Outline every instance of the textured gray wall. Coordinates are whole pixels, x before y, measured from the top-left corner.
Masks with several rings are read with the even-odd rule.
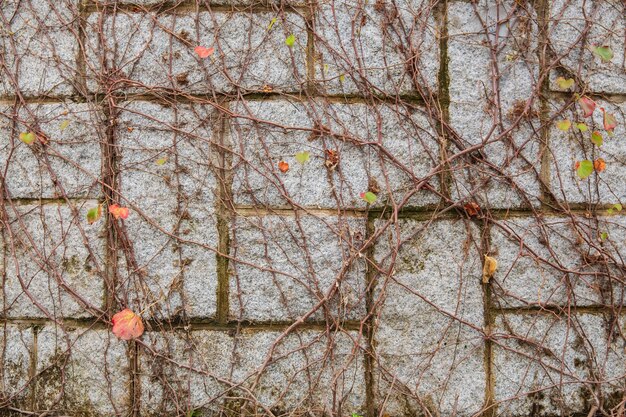
[[[625,353],[624,286],[626,278],[626,219],[614,204],[626,204],[626,65],[626,4],[621,0],[282,0],[100,0],[0,0],[0,137],[2,309],[0,415],[143,416],[491,416],[624,415]],[[135,341],[120,341],[111,332],[111,316],[126,307],[142,315],[147,331]],[[592,98],[618,121],[612,137],[604,130],[601,110],[585,119],[576,101],[581,94]],[[607,168],[581,181],[574,170],[577,161],[605,159]],[[481,279],[485,254],[498,260],[496,274],[486,283]],[[129,218],[117,220],[106,211],[114,203],[130,208]],[[606,63],[592,52],[599,45],[609,45],[615,56]],[[586,122],[588,129],[558,130],[556,121]],[[196,45],[215,47],[214,55],[201,60],[193,51]],[[90,225],[85,214],[102,203],[103,217]],[[604,135],[601,148],[589,141],[592,130]],[[29,146],[18,138],[25,131],[39,137]],[[557,77],[573,78],[573,87],[559,88]],[[373,191],[378,199],[370,205],[359,195]],[[299,151],[311,154],[304,164],[295,159]],[[280,160],[290,164],[287,173],[278,169]]]

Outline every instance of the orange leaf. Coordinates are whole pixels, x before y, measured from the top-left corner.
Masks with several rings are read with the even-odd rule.
[[[137,315],[129,309],[124,309],[124,310],[115,314],[112,319],[113,326],[112,331],[117,337],[123,340],[129,340],[140,337],[144,331],[144,326],[142,322],[141,317]]]
[[[194,50],[199,57],[203,59],[208,57],[214,53],[214,48],[208,48],[201,46],[197,46]]]
[[[284,173],[288,171],[289,169],[289,165],[288,163],[284,161],[280,161],[278,164],[278,167],[280,171]]]
[[[473,202],[469,202],[464,205],[464,208],[467,213],[470,217],[475,216],[477,215],[480,209],[480,208],[477,203]]]
[[[593,165],[595,170],[595,171],[600,172],[604,171],[606,167],[606,163],[604,159],[603,158],[599,158],[595,160]]]
[[[121,219],[119,218],[125,219],[128,217],[129,213],[129,209],[125,207],[121,207],[116,204],[112,204],[114,205],[109,206],[109,212],[117,219]]]

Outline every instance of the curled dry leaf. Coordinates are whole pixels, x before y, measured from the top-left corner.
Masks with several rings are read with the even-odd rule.
[[[281,160],[278,164],[278,167],[281,172],[286,173],[289,169],[289,164],[286,162]]]
[[[332,150],[328,149],[325,151],[326,155],[325,166],[330,169],[333,170],[339,163],[340,158],[339,156],[339,152],[335,150]]]
[[[485,259],[484,263],[483,268],[482,282],[487,284],[493,276],[497,268],[497,260],[494,258],[484,254]]]
[[[126,207],[121,207],[116,204],[114,204],[109,206],[109,212],[117,219],[121,219],[119,218],[125,219],[128,217],[129,213],[129,209]]]
[[[611,132],[616,128],[617,124],[616,118],[613,114],[606,112],[604,108],[600,108],[603,113],[603,121],[604,129],[609,132]]]
[[[113,326],[112,331],[117,337],[123,340],[129,340],[140,337],[144,331],[144,326],[140,316],[136,315],[131,309],[125,309],[124,310],[115,314],[112,319]]]
[[[468,215],[471,217],[478,215],[480,208],[478,204],[472,201],[473,202],[469,202],[464,205],[464,208]]]
[[[196,46],[194,50],[199,57],[203,59],[208,57],[214,53],[214,48],[207,48],[203,46]]]

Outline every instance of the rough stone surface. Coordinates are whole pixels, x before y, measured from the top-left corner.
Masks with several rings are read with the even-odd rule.
[[[316,50],[315,61],[316,84],[325,92],[331,94],[354,94],[366,91],[381,94],[403,94],[415,92],[428,96],[429,89],[436,92],[439,63],[438,28],[435,17],[437,12],[429,1],[413,0],[398,2],[357,2],[349,0],[329,0],[322,2],[316,14],[314,42]]]
[[[119,141],[121,192],[120,198],[122,205],[130,207],[132,220],[125,222],[128,236],[133,246],[134,257],[122,261],[124,279],[119,289],[121,293],[129,291],[131,304],[137,303],[136,296],[154,303],[151,313],[171,317],[182,313],[194,317],[213,317],[215,313],[217,279],[216,274],[216,258],[217,234],[215,208],[216,202],[215,170],[216,158],[212,153],[213,133],[213,116],[210,107],[178,105],[176,109],[150,102],[130,102],[125,104],[119,118]]]
[[[61,415],[96,416],[128,415],[130,402],[130,377],[126,343],[117,339],[107,330],[77,330],[71,331],[51,326],[45,326],[37,335],[37,360],[36,364],[37,380],[36,386],[37,394],[35,402],[38,409],[53,410]]]
[[[293,320],[308,315],[308,319],[322,319],[328,314],[340,320],[361,318],[365,310],[365,263],[362,255],[358,256],[365,239],[365,219],[359,218],[339,220],[335,217],[293,216],[265,216],[261,217],[238,217],[232,222],[231,241],[231,255],[235,260],[231,262],[230,314],[233,319],[266,321],[275,320]],[[327,301],[326,297],[330,290],[336,288],[337,293]]]
[[[572,74],[579,78],[592,92],[622,94],[626,93],[626,83],[625,40],[623,35],[625,28],[624,16],[626,12],[626,5],[618,0],[577,0],[573,1],[555,0],[550,2],[550,15],[551,19],[550,34],[550,44],[556,55],[561,58],[560,62],[564,67],[560,70],[554,70],[551,74],[551,87],[555,90],[561,90],[555,82],[558,75],[568,79]],[[610,62],[604,62],[592,51],[595,47],[608,45],[615,55]]]
[[[364,208],[367,204],[359,195],[369,190],[377,190],[378,199],[376,205],[393,202],[398,204],[406,198],[405,206],[424,206],[436,204],[439,200],[436,194],[425,189],[415,192],[415,188],[435,166],[438,156],[438,141],[429,122],[422,113],[405,108],[380,105],[372,109],[360,104],[333,104],[329,106],[307,106],[297,102],[287,102],[282,101],[248,102],[236,110],[237,117],[232,121],[230,135],[233,151],[233,193],[235,203],[247,205],[302,206],[321,208]],[[327,151],[339,151],[339,165],[333,169],[327,169]],[[301,165],[294,157],[298,152],[309,152],[311,160]],[[439,190],[439,177],[433,174],[426,182],[432,190]],[[281,160],[289,163],[289,171],[282,173],[277,165]],[[324,133],[319,135],[320,127]]]
[[[379,315],[374,336],[378,357],[375,370],[377,404],[389,415],[419,415],[428,411],[451,415],[472,415],[483,407],[486,382],[482,359],[484,348],[481,332],[484,323],[480,280],[481,272],[480,254],[477,249],[480,237],[475,227],[462,221],[443,221],[432,223],[407,220],[399,223],[400,235],[394,232],[396,225],[389,225],[375,251],[375,258],[383,272],[376,277],[377,286],[374,302],[378,305]],[[401,244],[393,272],[389,271],[391,249],[396,247]],[[385,221],[377,221],[377,229],[385,227]]]
[[[501,403],[498,408],[498,415],[517,416],[527,416],[534,413],[541,415],[570,415],[587,413],[589,409],[589,399],[594,395],[603,396],[608,409],[616,406],[615,398],[621,398],[623,391],[620,375],[624,375],[624,339],[621,333],[624,321],[601,315],[583,314],[572,315],[569,319],[546,313],[529,313],[531,314],[499,316],[496,321],[494,354],[495,388],[495,400]],[[595,381],[602,381],[601,393],[595,393]]]
[[[573,108],[565,114],[574,123],[579,121],[587,124],[590,129],[586,132],[582,132],[572,127],[567,133],[559,130],[554,122],[550,129],[549,152],[553,158],[550,168],[550,186],[555,198],[573,204],[594,203],[609,204],[622,203],[626,202],[626,162],[626,147],[621,139],[625,131],[622,115],[626,113],[626,104],[613,104],[603,100],[597,100],[598,107],[603,107],[607,112],[615,115],[620,121],[614,131],[614,136],[610,137],[603,129],[603,115],[600,110],[596,110],[592,118],[584,119],[578,105]],[[575,168],[576,162],[583,160],[589,160],[593,161],[599,158],[605,159],[606,168],[602,173],[595,172],[582,181],[578,176]],[[590,141],[592,131],[599,131],[603,137],[603,144],[599,148]],[[556,111],[564,106],[563,102],[556,100],[551,108]]]
[[[491,248],[497,255],[499,267],[494,279],[493,290],[494,302],[506,307],[515,306],[575,305],[580,306],[612,303],[612,297],[618,298],[623,291],[620,285],[609,285],[600,267],[589,262],[591,258],[598,255],[598,240],[599,233],[592,220],[581,217],[546,217],[540,220],[526,217],[503,220],[491,229]]]
[[[105,243],[102,237],[103,221],[91,225],[87,225],[86,216],[87,210],[99,204],[95,201],[73,202],[71,206],[54,203],[39,205],[15,205],[7,209],[12,238],[5,237],[5,279],[3,287],[4,315],[11,317],[85,317],[91,315],[88,311],[102,308],[104,300],[104,274],[105,262],[104,249]]]
[[[466,198],[472,194],[479,205],[497,208],[538,206],[540,194],[538,176],[541,167],[540,142],[536,130],[538,126],[537,113],[538,104],[529,106],[528,111],[522,116],[533,90],[537,88],[538,66],[536,55],[536,17],[529,8],[516,8],[514,0],[495,3],[483,0],[475,4],[467,2],[451,2],[448,9],[449,33],[450,38],[448,46],[449,64],[450,123],[462,138],[451,141],[449,154],[453,154],[464,148],[485,142],[481,161],[463,159],[456,161],[452,172],[455,182],[451,191],[454,198]],[[493,91],[494,61],[498,69],[498,96]],[[515,130],[508,132],[508,128],[520,117],[524,118]],[[497,48],[498,52],[494,60],[491,48]],[[528,194],[528,199],[522,197],[523,192]]]
[[[0,9],[0,20],[2,24],[0,31],[0,53],[3,57],[3,64],[0,73],[0,96],[14,96],[18,91],[23,95],[29,96],[52,95],[68,95],[73,94],[77,76],[77,60],[79,43],[77,22],[74,17],[78,9],[78,0],[63,0],[52,2],[38,1],[4,0]]]
[[[0,353],[0,394],[4,400],[8,400],[15,404],[24,405],[30,397],[31,391],[28,385],[31,358],[33,353],[33,333],[32,328],[4,323],[0,335],[1,348]]]
[[[104,120],[96,105],[55,103],[57,104],[29,104],[21,108],[5,106],[0,107],[0,169],[11,198],[59,198],[65,195],[72,198],[81,197],[98,197],[102,191],[99,183],[101,167],[101,143],[104,139],[104,129],[94,128]],[[37,140],[29,146],[18,139],[21,132],[32,132],[46,138],[49,142],[44,146]]]
[[[307,36],[304,30],[304,21],[293,13],[286,13],[280,16],[268,32],[268,26],[276,16],[271,13],[229,13],[215,12],[185,13],[155,16],[151,13],[119,13],[113,16],[105,14],[94,14],[89,17],[89,31],[87,53],[88,68],[90,72],[88,86],[92,91],[102,91],[115,82],[119,88],[125,84],[120,79],[132,81],[128,86],[130,91],[162,89],[180,89],[187,92],[206,93],[239,90],[262,91],[265,86],[276,91],[291,91],[300,90],[306,82],[305,55]],[[111,70],[106,77],[96,78],[91,70],[101,71],[100,57],[103,49],[110,51],[105,58],[106,68]],[[198,45],[215,48],[215,53],[206,59],[200,59],[193,49]],[[285,39],[292,33],[297,39],[292,47],[286,46]],[[96,36],[100,30],[104,33],[103,39]]]
[[[362,413],[365,407],[365,394],[363,360],[360,350],[364,339],[354,332],[333,334],[332,343],[326,333],[312,330],[299,331],[285,337],[278,331],[246,331],[232,335],[219,331],[200,330],[184,334],[151,335],[151,341],[159,354],[159,360],[149,353],[142,356],[140,377],[147,415],[161,415],[174,412],[185,413],[195,410],[197,415],[208,416],[220,409],[229,409],[237,413],[263,413],[269,410],[276,415],[288,414],[297,415],[308,409],[316,415],[345,415],[353,412]],[[183,368],[178,364],[190,364]]]

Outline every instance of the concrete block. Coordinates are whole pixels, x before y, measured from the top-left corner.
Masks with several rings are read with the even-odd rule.
[[[123,260],[125,280],[118,290],[128,293],[130,303],[140,310],[153,303],[150,314],[170,317],[180,314],[196,317],[213,317],[215,313],[217,280],[215,251],[217,244],[216,214],[216,187],[215,170],[217,157],[213,154],[213,114],[211,108],[200,105],[179,105],[175,108],[147,102],[128,102],[119,116],[118,145],[122,204],[131,208],[131,216],[124,222],[133,248],[131,257]]]
[[[555,69],[551,72],[551,90],[561,90],[556,83],[556,78],[560,76],[567,78],[574,76],[584,83],[585,90],[598,93],[619,94],[626,94],[626,66],[624,58],[625,42],[623,35],[625,28],[625,23],[623,18],[626,13],[626,6],[618,0],[591,1],[579,0],[572,1],[554,0],[550,2],[550,22],[549,37],[551,48],[556,56],[560,58],[559,64],[565,67],[559,70]],[[592,52],[594,48],[605,45],[610,47],[615,55],[610,62],[605,62]],[[578,91],[584,86],[579,86]]]
[[[131,385],[128,353],[128,343],[117,339],[108,329],[104,330],[65,330],[47,324],[37,335],[37,394],[35,402],[36,409],[45,410],[63,415],[84,416],[123,416],[130,412],[131,398]]]
[[[233,150],[233,196],[235,203],[246,205],[267,205],[280,207],[303,206],[322,208],[366,208],[366,203],[359,195],[375,187],[378,191],[377,206],[394,202],[398,204],[406,198],[405,206],[426,206],[436,204],[439,200],[435,192],[424,189],[415,193],[415,188],[438,163],[438,141],[433,128],[422,112],[400,106],[394,107],[383,105],[370,108],[363,104],[318,104],[314,102],[309,106],[302,103],[277,100],[262,102],[248,102],[234,109],[236,117],[232,119],[229,137]],[[328,151],[339,152],[339,164],[333,169],[328,169]],[[433,191],[439,190],[439,177],[432,174],[426,181]],[[310,160],[302,165],[294,156],[300,152],[309,152]],[[289,164],[289,171],[282,173],[277,165],[282,159]]]
[[[498,415],[517,416],[537,415],[541,416],[585,414],[597,403],[595,397],[603,398],[605,409],[612,409],[621,400],[623,391],[624,366],[623,357],[625,347],[621,329],[624,323],[623,319],[617,320],[608,315],[572,314],[569,318],[556,316],[549,313],[531,313],[520,315],[497,316],[494,337],[493,367],[495,374],[495,400],[498,404]]]
[[[327,0],[321,2],[315,17],[315,71],[316,83],[323,92],[330,94],[385,94],[393,95],[418,93],[426,97],[431,93],[436,93],[439,67],[439,28],[437,20],[438,10],[430,2],[422,0],[412,0],[404,2],[358,2],[346,0]]]
[[[558,101],[551,102],[551,110],[559,116],[550,128],[549,152],[552,160],[550,168],[550,186],[555,198],[562,202],[572,204],[612,204],[626,202],[626,189],[623,185],[626,181],[625,161],[626,153],[626,148],[620,138],[625,132],[626,118],[622,117],[626,111],[626,104],[614,104],[599,99],[596,104],[615,116],[617,120],[617,126],[614,131],[615,136],[611,137],[604,131],[602,119],[603,115],[597,108],[592,118],[583,118],[578,105],[561,113],[565,103]],[[575,165],[577,161],[586,160],[594,161],[599,158],[605,159],[606,168],[602,173],[594,172],[587,179],[581,180],[576,173]],[[572,123],[582,122],[587,123],[589,130],[582,133],[573,127],[565,133],[556,127],[556,122],[568,117]],[[603,145],[599,148],[590,141],[592,131],[598,131],[603,137]]]
[[[87,63],[89,88],[93,91],[103,91],[113,83],[129,91],[180,90],[190,93],[230,92],[238,90],[251,91],[261,91],[265,88],[274,91],[299,91],[306,83],[305,54],[307,37],[303,19],[293,13],[285,13],[278,16],[272,13],[181,12],[169,15],[149,13],[134,13],[118,11],[115,15],[93,14],[88,19]],[[215,48],[215,54],[205,59],[199,58],[193,49],[199,45]],[[109,51],[104,58],[108,69],[113,69],[104,75],[99,61],[103,50]],[[297,38],[292,48],[286,45],[286,38],[292,34]],[[274,18],[278,18],[269,31],[268,28]],[[97,35],[101,30],[105,35],[101,38]]]
[[[454,199],[474,199],[481,207],[504,208],[538,206],[540,202],[539,174],[541,167],[541,138],[538,133],[538,102],[529,105],[529,100],[537,86],[538,73],[536,17],[531,7],[521,8],[513,1],[495,3],[482,0],[475,4],[467,2],[451,2],[448,9],[449,35],[448,51],[449,63],[450,123],[460,137],[451,141],[448,156],[468,147],[484,143],[482,159],[463,157],[452,164],[452,180],[451,191]],[[498,68],[496,92],[493,87],[494,62]],[[492,46],[499,50],[495,59],[491,53]]]
[[[64,194],[71,198],[82,197],[97,198],[101,193],[100,177],[101,171],[101,143],[107,139],[104,132],[102,112],[95,105],[83,103],[34,104],[18,109],[7,106],[0,107],[0,168],[4,176],[7,190],[12,198],[61,198]],[[31,145],[22,142],[19,138],[21,132],[41,133],[47,137],[48,143],[44,146],[37,140]]]
[[[485,401],[486,376],[483,361],[484,347],[482,331],[484,325],[481,283],[480,235],[473,225],[462,221],[447,220],[428,222],[402,220],[397,224],[388,225],[375,248],[375,259],[382,272],[375,277],[377,284],[373,303],[378,311],[374,339],[377,359],[375,365],[375,395],[377,407],[384,413],[391,415],[419,415],[428,411],[434,415],[455,415],[470,416],[480,411]],[[377,231],[386,226],[386,220],[379,220],[376,225]]]
[[[78,0],[44,1],[25,2],[18,0],[5,0],[0,11],[0,19],[3,23],[0,33],[0,53],[3,57],[3,66],[0,75],[0,96],[16,96],[18,91],[23,96],[67,96],[73,94],[78,70],[77,59],[79,48],[78,11]]]
[[[339,320],[361,318],[365,311],[365,263],[362,255],[358,255],[365,238],[365,218],[348,218],[301,216],[281,216],[268,215],[261,217],[236,217],[232,222],[230,256],[230,317],[236,320],[280,321],[297,319],[317,308],[308,319],[323,320],[327,313]],[[331,299],[324,301],[329,291],[337,286],[337,292]],[[325,303],[320,307],[315,307],[321,302]]]
[[[491,249],[498,262],[498,269],[492,280],[492,293],[496,304],[504,307],[541,306],[551,305],[570,306],[580,306],[602,304],[611,305],[615,296],[623,291],[618,288],[607,286],[606,277],[599,265],[591,261],[599,255],[598,233],[593,220],[582,217],[512,218],[499,221],[491,227]]]
[[[5,282],[3,289],[7,317],[87,317],[96,313],[93,309],[103,308],[104,295],[105,253],[104,220],[88,226],[86,215],[89,209],[98,205],[97,201],[88,200],[83,202],[74,202],[71,206],[56,203],[17,205],[7,207],[9,218],[8,224],[12,238],[5,234]]]

